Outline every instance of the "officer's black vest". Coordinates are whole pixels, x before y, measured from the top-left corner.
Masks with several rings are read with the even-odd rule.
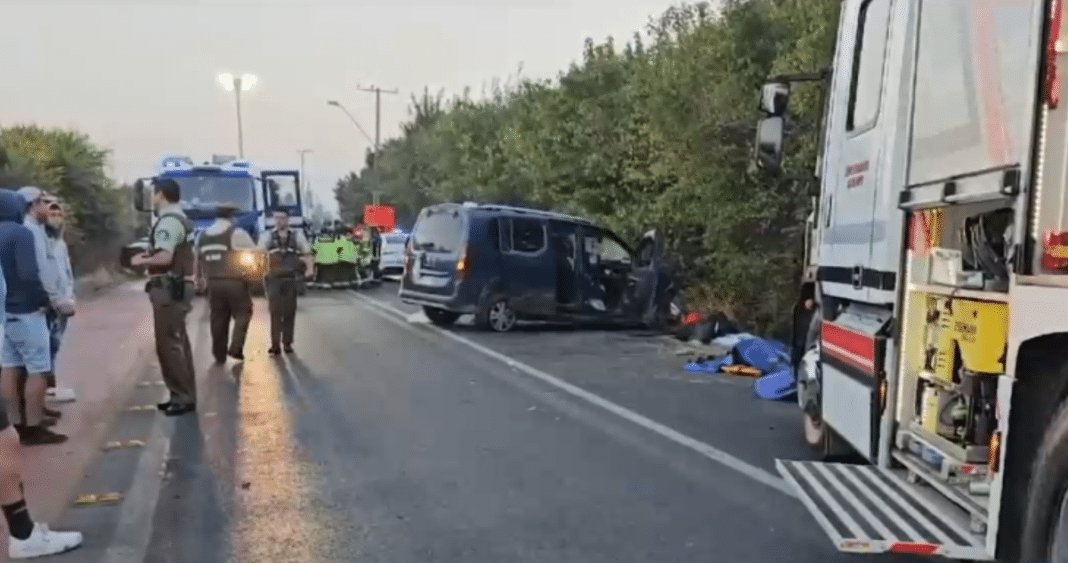
[[[268,271],[270,275],[278,277],[294,275],[300,271],[302,263],[297,245],[297,237],[293,230],[288,231],[286,239],[284,241],[277,229],[270,231],[270,240],[267,247],[268,251]]]
[[[185,231],[186,237],[179,241],[174,250],[171,264],[160,266],[147,266],[148,274],[155,275],[170,274],[177,277],[185,278],[192,275],[193,255],[192,246],[189,241],[189,237],[193,229],[193,223],[181,213],[166,213],[159,217],[152,227],[149,238],[152,253],[156,251],[155,243],[156,229],[160,221],[167,217],[173,217],[181,222]]]
[[[204,276],[209,279],[237,279],[245,277],[245,272],[239,261],[239,253],[232,248],[232,237],[237,227],[231,224],[223,233],[213,234],[202,233],[198,243],[198,250]]]

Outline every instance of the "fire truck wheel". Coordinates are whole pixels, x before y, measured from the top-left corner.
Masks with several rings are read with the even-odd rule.
[[[803,378],[816,388],[816,397],[807,404],[801,404],[802,429],[805,441],[814,451],[818,460],[825,460],[847,452],[837,438],[834,431],[825,424],[822,419],[820,392],[819,388],[821,380],[820,374],[822,367],[819,362],[819,331],[820,319],[818,315],[811,315],[808,320],[809,329],[806,333],[804,351],[796,368],[796,375],[799,381]]]
[[[1062,404],[1045,434],[1033,465],[1032,480],[1028,493],[1021,547],[1022,551],[1020,561],[1046,561],[1053,562],[1068,561],[1068,402]]]

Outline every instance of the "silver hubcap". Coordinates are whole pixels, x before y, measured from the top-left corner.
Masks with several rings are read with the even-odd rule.
[[[516,319],[514,313],[506,302],[501,301],[494,304],[489,311],[489,319],[491,327],[496,331],[503,332],[510,330],[515,323]]]
[[[1050,533],[1051,537],[1049,559],[1050,563],[1068,563],[1068,492],[1062,494],[1056,521]]]

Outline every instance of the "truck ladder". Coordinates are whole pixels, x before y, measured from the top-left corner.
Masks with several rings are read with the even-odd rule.
[[[911,485],[891,471],[867,465],[776,460],[778,471],[796,490],[800,499],[840,551],[858,553],[900,552],[972,560],[994,560],[985,550],[985,538],[968,532],[965,517],[954,517],[956,507],[919,486]]]

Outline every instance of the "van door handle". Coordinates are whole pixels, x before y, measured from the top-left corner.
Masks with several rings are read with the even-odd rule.
[[[864,269],[862,265],[858,265],[853,267],[852,274],[852,284],[854,289],[863,289],[863,275]]]

